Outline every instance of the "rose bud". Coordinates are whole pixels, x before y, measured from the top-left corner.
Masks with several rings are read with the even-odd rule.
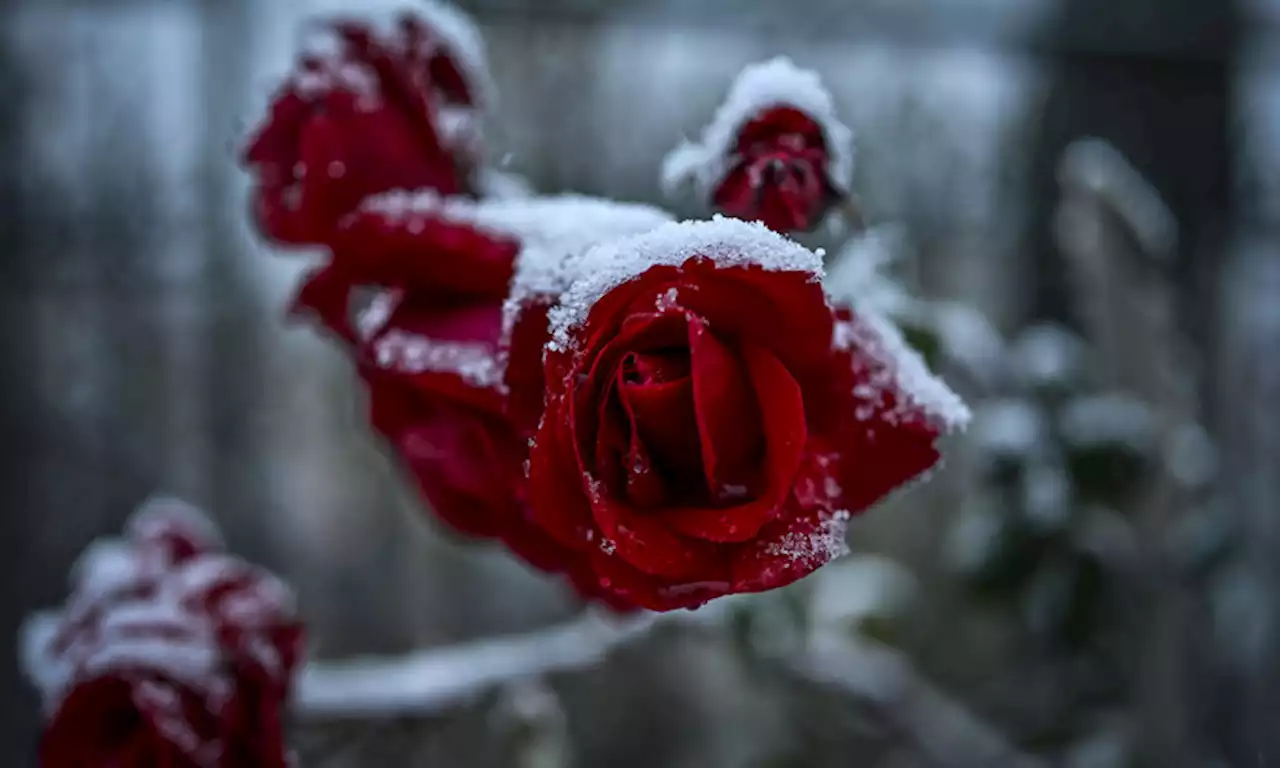
[[[450,72],[449,66],[433,65],[426,51],[439,51],[439,46],[423,38],[421,22],[406,14],[388,29],[378,29],[366,23],[336,18],[313,22],[317,50],[306,52],[274,99],[266,119],[255,129],[241,160],[254,176],[252,214],[265,237],[280,243],[299,245],[325,242],[344,215],[355,209],[367,196],[391,190],[428,188],[447,195],[465,191],[455,157],[441,138],[436,91],[430,78],[432,71]],[[447,78],[441,85],[446,92],[456,92],[457,84]]]
[[[703,132],[701,143],[686,142],[669,155],[663,166],[663,186],[670,194],[688,179],[693,181],[701,198],[713,209],[734,218],[760,222],[781,234],[812,230],[833,205],[847,198],[853,171],[852,132],[837,118],[831,97],[814,72],[798,69],[788,58],[780,57],[745,68],[730,89],[728,97]]]
[[[222,552],[216,530],[199,512],[179,501],[157,499],[141,508],[126,527],[126,540],[98,542],[84,553],[73,574],[73,593],[62,611],[39,614],[26,622],[22,635],[24,669],[42,695],[47,722],[40,744],[40,764],[46,768],[182,766],[229,768],[285,768],[293,760],[285,744],[283,722],[295,671],[302,658],[303,629],[297,619],[290,590],[270,573]]]

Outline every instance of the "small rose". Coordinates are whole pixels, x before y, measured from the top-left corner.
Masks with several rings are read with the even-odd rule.
[[[670,194],[686,180],[693,180],[704,202],[715,211],[746,221],[758,221],[781,234],[813,230],[834,205],[851,206],[849,193],[853,169],[853,134],[837,117],[832,98],[815,72],[798,68],[784,56],[745,67],[730,88],[727,97],[696,143],[687,141],[667,156],[663,168],[663,185]]]
[[[564,291],[551,304],[530,302],[512,327],[507,372],[517,430],[533,435],[527,491],[533,520],[564,546],[588,558],[603,590],[653,611],[695,606],[720,595],[773,589],[800,578],[844,552],[848,519],[937,463],[936,438],[968,417],[963,405],[904,344],[892,325],[829,306],[822,289],[820,256],[758,225],[721,219],[666,225],[646,234],[608,242],[565,264]]]
[[[228,768],[235,766],[282,768],[290,764],[282,721],[289,698],[293,673],[301,661],[303,634],[288,588],[269,573],[223,553],[215,528],[194,509],[174,500],[155,500],[136,513],[126,528],[127,540],[100,542],[86,552],[76,570],[72,595],[62,612],[37,615],[24,626],[24,667],[42,695],[48,720],[40,745],[41,765],[51,768],[109,765],[130,768],[159,765]]]
[[[821,127],[801,111],[786,106],[770,110],[745,124],[737,135],[727,174],[712,193],[712,203],[716,210],[740,219],[760,222],[780,233],[811,230],[841,195],[827,174],[829,156]]]
[[[241,162],[254,174],[253,218],[266,237],[285,244],[325,243],[341,219],[370,195],[394,189],[430,188],[447,195],[464,191],[454,156],[441,140],[430,68],[420,61],[411,44],[418,24],[408,17],[388,31],[351,21],[316,21],[316,29],[331,39],[330,51],[303,55],[297,68],[274,99],[265,121],[254,131]]]

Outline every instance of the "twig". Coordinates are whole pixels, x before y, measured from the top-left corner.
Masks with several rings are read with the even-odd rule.
[[[657,625],[672,624],[718,628],[741,599],[725,598],[692,612],[676,612],[621,621],[591,613],[557,627],[505,638],[483,640],[449,648],[422,651],[402,657],[313,663],[304,672],[296,702],[299,713],[306,718],[371,718],[437,714],[473,700],[488,691],[516,680],[593,667],[616,649],[646,635]],[[996,732],[921,677],[905,654],[857,639],[846,633],[818,632],[805,647],[762,660],[780,666],[806,683],[821,687],[872,708],[934,764],[945,766],[1039,768],[1043,763],[1018,751]]]

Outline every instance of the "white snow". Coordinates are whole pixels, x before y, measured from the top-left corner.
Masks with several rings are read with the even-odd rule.
[[[502,371],[496,356],[496,350],[489,345],[475,342],[453,342],[434,339],[393,328],[374,342],[374,354],[378,365],[384,368],[410,374],[433,372],[456,374],[465,381],[479,388],[500,388],[502,384]]]
[[[422,17],[437,35],[436,43],[442,46],[456,63],[471,89],[474,101],[481,110],[492,110],[496,105],[496,91],[489,71],[485,41],[473,18],[453,4],[439,0],[417,0],[409,9]]]
[[[846,536],[851,515],[848,511],[839,509],[810,532],[790,532],[777,541],[771,542],[765,547],[766,554],[783,557],[809,565],[821,566],[849,553]]]
[[[858,310],[876,312],[893,317],[908,310],[914,301],[902,284],[884,271],[895,264],[904,233],[901,227],[886,225],[872,228],[850,239],[841,249],[828,271],[824,286],[833,301],[847,303]]]
[[[330,24],[336,19],[349,20],[365,24],[383,45],[392,45],[403,40],[398,21],[405,16],[415,16],[433,32],[423,44],[428,48],[417,53],[428,55],[441,48],[457,65],[470,90],[477,107],[487,111],[495,105],[496,96],[487,61],[487,52],[483,37],[473,19],[453,4],[439,0],[418,0],[408,3],[396,2],[361,3],[359,7],[348,4],[338,8],[323,8],[303,25],[300,46],[303,52],[326,62],[339,58],[343,45]]]
[[[535,195],[534,187],[528,179],[515,173],[509,172],[486,166],[477,170],[475,176],[475,185],[477,192],[482,198],[491,199],[529,198]]]
[[[125,525],[126,536],[135,541],[152,538],[167,531],[175,530],[187,535],[202,548],[219,549],[225,546],[220,531],[204,512],[193,505],[178,498],[164,495],[155,495],[148,499],[130,516]]]
[[[932,424],[944,432],[960,431],[966,427],[971,417],[969,409],[957,394],[929,370],[922,356],[906,342],[898,328],[888,319],[874,312],[860,312],[852,323],[836,323],[832,345],[839,349],[855,349],[873,358],[879,366],[871,372],[873,378],[855,388],[854,395],[867,402],[858,416],[868,418],[877,413],[892,424],[905,415],[904,411],[914,407],[920,409]],[[901,394],[894,411],[882,411],[883,395],[887,390]]]
[[[843,191],[851,187],[854,167],[853,132],[838,118],[831,94],[823,85],[816,72],[799,68],[787,57],[778,57],[744,67],[730,88],[727,97],[703,132],[699,144],[685,140],[664,159],[661,176],[662,188],[669,195],[689,179],[694,180],[702,194],[708,194],[719,182],[728,170],[737,132],[743,125],[772,108],[786,106],[794,107],[811,117],[823,130],[830,159],[828,174],[833,184]]]
[[[1057,462],[1037,462],[1028,467],[1022,483],[1021,511],[1025,520],[1039,533],[1057,532],[1065,528],[1071,518],[1071,487],[1068,477]]]
[[[670,222],[643,234],[617,238],[601,243],[577,257],[567,259],[547,275],[555,283],[568,286],[550,313],[552,337],[548,345],[552,349],[568,349],[573,331],[584,322],[595,303],[612,289],[659,265],[678,266],[694,256],[706,257],[720,269],[756,265],[770,271],[806,272],[815,281],[821,280],[823,273],[821,256],[758,223],[741,221],[717,215],[710,221]]]

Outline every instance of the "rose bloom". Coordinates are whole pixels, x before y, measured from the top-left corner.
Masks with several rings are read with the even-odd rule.
[[[712,203],[716,210],[737,218],[761,222],[771,229],[782,233],[810,230],[819,222],[833,202],[843,197],[827,173],[830,160],[822,128],[801,110],[789,107],[775,107],[748,122],[737,132],[728,171],[712,193]]]
[[[768,590],[793,582],[844,552],[848,519],[937,463],[936,438],[967,420],[964,404],[927,370],[890,324],[829,305],[823,292],[819,256],[757,224],[719,219],[666,225],[646,234],[611,241],[566,264],[565,290],[551,307],[530,302],[512,326],[507,372],[515,429],[534,438],[529,454],[527,495],[533,521],[567,549],[588,560],[602,590],[620,599],[657,611],[696,606],[721,595]]]
[[[274,99],[264,122],[254,131],[241,160],[255,177],[251,212],[264,236],[284,244],[312,244],[326,241],[340,220],[368,196],[388,190],[430,188],[447,195],[465,191],[456,159],[439,135],[437,93],[455,94],[450,98],[469,98],[457,68],[439,57],[421,53],[427,37],[420,20],[405,14],[389,29],[378,30],[356,21],[320,21],[314,26],[330,39],[329,51],[303,55],[297,68]],[[437,88],[432,77],[443,77]]]
[[[298,302],[330,330],[343,335],[368,392],[370,425],[382,436],[436,516],[453,531],[473,538],[498,540],[535,569],[563,575],[584,596],[602,599],[620,609],[630,606],[602,592],[589,564],[529,520],[523,493],[523,444],[506,417],[508,392],[504,382],[499,345],[509,284],[517,254],[524,250],[555,253],[581,249],[607,235],[643,231],[669,220],[657,209],[573,196],[481,201],[446,199],[424,192],[417,195],[387,194],[366,202],[338,236],[333,263],[310,278]]]
[[[37,615],[24,626],[25,669],[41,691],[48,720],[40,745],[40,764],[46,768],[194,766],[282,768],[290,763],[282,723],[294,669],[301,660],[303,636],[288,588],[266,572],[220,552],[218,537],[206,519],[179,501],[157,500],[137,512],[128,525],[126,541],[98,542],[86,552],[75,570],[75,589],[63,612]]]

